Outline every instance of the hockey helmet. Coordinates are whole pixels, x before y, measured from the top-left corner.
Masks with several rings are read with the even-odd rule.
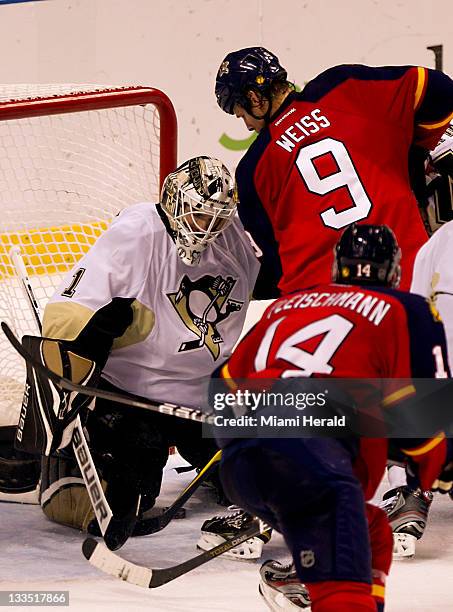
[[[230,114],[234,114],[234,107],[236,103],[249,111],[249,102],[246,95],[248,91],[255,90],[269,99],[271,86],[276,81],[287,81],[287,71],[281,66],[277,57],[263,47],[249,47],[228,54],[223,61],[217,73],[215,91],[217,101],[222,110]]]
[[[401,273],[400,263],[401,252],[393,231],[386,225],[351,224],[343,233],[334,249],[334,262],[332,272],[332,279],[335,283],[383,286],[396,288],[399,284]]]
[[[194,265],[198,263],[204,249],[219,236],[222,231],[230,224],[236,211],[236,203],[234,199],[234,181],[228,169],[217,159],[204,156],[199,156],[188,160],[167,176],[164,182],[161,194],[161,207],[168,220],[179,255],[184,262],[189,265]]]

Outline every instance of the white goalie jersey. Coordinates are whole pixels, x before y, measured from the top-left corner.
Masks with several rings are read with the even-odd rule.
[[[450,370],[452,371],[453,361],[453,224],[452,216],[453,204],[453,181],[452,177],[453,147],[453,126],[451,123],[436,147],[430,154],[430,161],[437,170],[428,176],[428,181],[435,180],[438,172],[443,172],[444,180],[441,185],[441,189],[435,191],[431,198],[430,204],[433,220],[432,227],[439,227],[427,242],[422,246],[415,259],[411,292],[420,294],[433,300],[443,321],[447,338]]]
[[[438,310],[444,324],[447,341],[450,371],[453,371],[453,262],[453,221],[449,221],[435,232],[428,242],[424,244],[417,254],[414,266],[411,292],[419,294],[432,300]]]
[[[198,265],[190,266],[182,262],[154,204],[141,203],[124,210],[66,278],[45,308],[43,336],[74,341],[98,311],[115,300],[129,300],[134,318],[121,336],[116,338],[102,374],[109,382],[126,391],[148,398],[192,406],[199,406],[207,377],[222,361],[228,358],[241,332],[258,271],[259,264],[237,217],[203,253]]]

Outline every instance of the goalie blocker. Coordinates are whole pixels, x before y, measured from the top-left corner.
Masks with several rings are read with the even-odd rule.
[[[81,417],[80,423],[86,421],[89,409],[94,406],[94,398],[78,393],[64,391],[27,362],[27,374],[22,405],[14,443],[17,454],[29,453],[39,457],[38,461],[40,481],[37,492],[38,501],[49,519],[71,526],[84,528],[94,519],[93,504],[86,492],[85,485],[91,481],[93,487],[100,486],[91,458],[87,458],[87,470],[84,466],[84,449],[82,444],[80,427],[76,427],[77,416]],[[39,362],[59,375],[63,376],[80,385],[97,386],[100,375],[100,370],[93,361],[66,349],[63,342],[51,339],[31,336],[25,336],[22,341],[25,349]],[[80,469],[84,469],[86,482],[81,476]],[[78,463],[74,456],[74,452],[78,454]],[[72,443],[73,449],[65,449]],[[98,521],[103,513],[99,510]]]
[[[27,363],[27,376],[19,421],[16,432],[15,447],[19,451],[48,456],[55,451],[62,449],[70,444],[77,414],[87,412],[94,399],[78,393],[70,393],[56,387],[52,381],[38,373],[31,365]],[[62,342],[54,340],[30,336],[24,336],[23,341],[24,348],[33,356],[56,373],[82,385],[97,386],[101,373],[94,362],[65,349]]]
[[[27,364],[27,376],[19,421],[17,427],[0,427],[0,500],[27,503],[38,503],[38,488],[41,471],[41,455],[48,457],[51,453],[68,445],[71,441],[76,415],[88,408],[92,399],[77,393],[69,393],[57,388],[54,384]],[[61,342],[37,337],[25,336],[23,344],[32,355],[54,371],[80,384],[96,385],[99,378],[99,370],[92,361],[65,350]]]

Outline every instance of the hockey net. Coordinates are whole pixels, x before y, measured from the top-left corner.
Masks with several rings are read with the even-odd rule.
[[[146,87],[106,87],[94,85],[55,84],[51,85],[0,85],[0,320],[6,321],[19,336],[37,333],[33,316],[25,299],[10,256],[11,248],[19,249],[34,291],[42,310],[64,275],[93,244],[118,212],[129,205],[143,201],[157,202],[163,178],[176,167],[176,119],[173,107],[167,96],[158,90]],[[0,424],[14,424],[18,421],[25,377],[25,366],[0,331]]]

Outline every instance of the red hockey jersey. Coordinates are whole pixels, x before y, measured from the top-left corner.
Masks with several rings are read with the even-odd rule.
[[[438,71],[414,67],[396,67],[374,68],[357,65],[344,65],[329,69],[307,84],[302,92],[290,94],[242,159],[236,173],[239,201],[239,214],[245,227],[263,253],[264,272],[278,281],[281,294],[330,281],[333,248],[344,228],[354,222],[389,225],[393,230],[402,250],[402,289],[409,289],[415,253],[428,238],[410,184],[408,166],[409,153],[414,145],[429,150],[435,146],[453,114],[453,80]]]
[[[390,289],[365,289],[361,287],[330,284],[322,285],[278,299],[270,305],[260,321],[239,344],[229,361],[222,367],[221,374],[229,388],[234,388],[235,380],[255,378],[273,379],[300,376],[324,376],[348,379],[367,379],[348,385],[348,392],[352,394],[358,407],[375,402],[380,411],[393,409],[406,398],[415,393],[412,378],[431,378],[448,376],[447,359],[444,330],[435,313],[425,300],[419,296]],[[386,439],[362,439],[362,451],[356,467],[368,498],[373,494],[383,474],[387,457]],[[442,438],[425,440],[419,447],[410,448],[409,452],[416,460],[433,450],[431,464],[424,467],[423,480],[428,489],[437,476],[445,456]]]

